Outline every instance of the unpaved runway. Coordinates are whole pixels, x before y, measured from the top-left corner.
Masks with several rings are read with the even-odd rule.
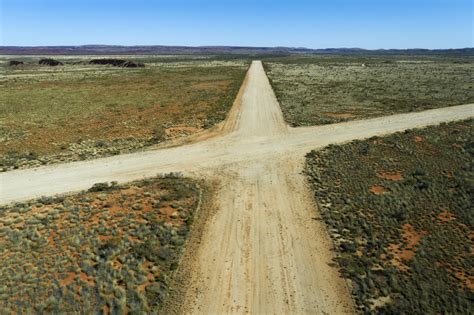
[[[244,91],[225,124],[228,129],[223,135],[192,144],[153,151],[141,152],[90,161],[55,165],[41,168],[0,173],[0,203],[80,190],[90,187],[93,183],[116,180],[124,182],[151,176],[161,172],[180,171],[188,175],[218,180],[220,186],[215,197],[216,211],[207,223],[196,255],[183,263],[193,269],[188,289],[183,298],[183,311],[202,314],[241,313],[324,313],[335,314],[352,312],[351,301],[344,282],[335,269],[328,266],[331,257],[330,244],[322,224],[313,218],[318,215],[301,171],[305,152],[332,143],[339,143],[447,121],[463,119],[474,116],[473,104],[325,126],[291,129],[284,124],[279,106],[260,62],[254,62],[249,70]]]

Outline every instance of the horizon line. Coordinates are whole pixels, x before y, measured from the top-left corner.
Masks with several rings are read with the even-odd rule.
[[[453,47],[447,48],[424,48],[420,47],[398,48],[375,48],[351,47],[329,47],[311,48],[303,46],[271,46],[231,45],[183,45],[181,44],[177,45],[155,44],[134,44],[130,45],[118,44],[80,44],[66,45],[57,44],[53,45],[0,45],[0,48],[6,47],[27,48],[39,48],[62,47],[100,47],[98,46],[107,47],[166,47],[189,48],[248,48],[259,49],[266,48],[279,49],[283,48],[288,49],[311,50],[325,50],[336,49],[359,50],[365,50],[369,51],[380,50],[446,50],[469,49],[474,49],[474,46]]]

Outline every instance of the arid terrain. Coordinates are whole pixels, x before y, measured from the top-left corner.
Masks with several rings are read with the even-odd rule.
[[[145,67],[132,68],[95,64],[90,64],[90,60],[107,60],[103,57],[99,58],[90,56],[79,57],[63,56],[53,56],[61,65],[56,66],[38,65],[38,57],[21,57],[14,59],[24,64],[9,66],[12,57],[0,59],[0,97],[3,103],[0,109],[0,170],[6,170],[101,157],[134,151],[178,137],[195,133],[211,127],[224,120],[242,83],[248,64],[246,60],[224,61],[177,56],[145,57],[115,56],[113,60],[125,60]]]
[[[351,281],[352,292],[359,310],[365,312],[372,311],[392,313],[434,313],[442,310],[448,313],[468,314],[472,308],[471,296],[474,290],[473,256],[474,236],[474,214],[472,210],[472,187],[474,151],[473,142],[473,120],[420,129],[415,129],[384,137],[376,137],[339,146],[331,146],[308,154],[306,172],[309,176],[322,217],[340,253],[336,259],[344,276]]]
[[[395,55],[369,56],[365,55],[313,56],[276,57],[264,61],[268,75],[282,108],[285,119],[291,126],[303,126],[328,124],[358,119],[364,119],[397,113],[410,112],[455,105],[474,103],[474,85],[471,74],[474,70],[474,61],[472,56],[413,56]]]
[[[170,278],[179,261],[186,238],[195,213],[200,205],[202,192],[199,183],[172,175],[121,185],[98,184],[77,195],[54,198],[43,198],[24,203],[18,203],[2,209],[0,232],[0,279],[1,313],[94,313],[99,312],[115,314],[151,312],[161,306],[167,295]]]
[[[386,307],[391,301],[380,300],[369,302],[363,299],[390,295],[390,290],[384,295],[362,295],[353,299],[354,285],[346,280],[348,274],[339,272],[343,263],[338,245],[334,240],[334,232],[324,209],[318,210],[319,194],[314,199],[314,191],[319,188],[307,180],[308,169],[305,154],[312,150],[343,143],[446,122],[464,120],[474,115],[474,104],[461,105],[320,126],[293,128],[288,126],[261,62],[253,61],[243,84],[224,122],[191,138],[165,145],[157,149],[77,162],[50,165],[37,168],[0,172],[0,204],[30,200],[44,196],[60,195],[88,189],[95,183],[117,181],[118,185],[155,176],[160,173],[180,172],[196,180],[202,179],[212,185],[213,196],[203,204],[205,217],[198,215],[196,223],[192,226],[186,249],[171,283],[171,295],[164,305],[164,313],[222,314],[227,313],[297,313],[340,314],[363,310],[361,305],[367,303],[369,308],[382,301]],[[383,198],[383,184],[368,187],[370,196]],[[406,222],[411,224],[407,231],[413,235],[423,230],[414,223]],[[398,176],[394,169],[384,170],[382,176]],[[403,227],[401,223],[391,233],[397,238]],[[4,208],[0,216],[13,211]],[[402,250],[406,244],[393,243]],[[459,215],[455,209],[451,209],[454,216]],[[14,283],[8,282],[7,289]]]

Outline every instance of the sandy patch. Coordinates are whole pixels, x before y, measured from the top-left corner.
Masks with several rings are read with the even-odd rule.
[[[426,231],[417,232],[411,224],[407,223],[402,226],[403,231],[402,234],[402,242],[398,244],[389,244],[390,251],[394,257],[391,261],[393,265],[403,271],[408,271],[409,267],[404,263],[414,258],[416,251],[416,247],[422,239],[427,233]]]
[[[370,192],[376,195],[381,195],[387,192],[386,188],[380,185],[373,185],[369,190]]]
[[[59,280],[60,285],[63,286],[67,286],[73,283],[76,277],[76,273],[72,272],[67,272],[67,277],[63,279]]]
[[[381,172],[377,173],[377,177],[384,179],[395,181],[399,181],[403,179],[403,177],[402,172],[398,171],[384,171],[386,172]]]
[[[370,308],[372,311],[376,311],[377,308],[380,308],[391,302],[392,300],[390,296],[385,296],[374,299],[369,299],[370,304],[371,304]]]
[[[448,222],[454,220],[455,220],[455,215],[447,210],[445,210],[438,215],[438,219],[443,223]]]
[[[463,287],[467,288],[471,291],[474,292],[474,276],[468,275],[466,275],[465,271],[460,270],[456,270],[455,272],[454,270],[454,276],[461,281]]]

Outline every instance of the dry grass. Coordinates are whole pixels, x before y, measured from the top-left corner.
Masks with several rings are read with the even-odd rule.
[[[446,57],[374,56],[307,56],[282,58],[266,61],[266,69],[281,105],[285,118],[289,124],[296,126],[325,124],[357,119],[362,119],[397,113],[423,110],[433,108],[470,103],[474,103],[474,84],[471,77],[474,67],[473,59],[469,57],[450,58]]]
[[[226,62],[211,61],[159,62],[149,59],[145,69],[129,69],[106,66],[88,65],[81,59],[62,59],[64,66],[48,67],[31,64],[15,68],[3,65],[0,80],[0,120],[0,155],[14,152],[21,155],[32,153],[39,156],[59,153],[70,145],[86,140],[105,141],[131,138],[153,140],[155,143],[164,139],[166,126],[181,125],[198,128],[206,128],[223,120],[243,79],[247,66],[244,61]]]
[[[169,279],[181,256],[194,213],[199,203],[200,189],[197,182],[182,177],[167,176],[144,181],[134,182],[127,186],[96,185],[88,192],[59,198],[44,198],[2,208],[0,212],[0,308],[3,314],[18,313],[52,313],[56,314],[85,313],[123,314],[128,313],[152,313],[157,311],[167,296]]]
[[[474,214],[472,210],[472,193],[474,145],[473,140],[474,126],[471,120],[417,130],[412,130],[380,138],[376,137],[339,146],[331,146],[319,151],[312,151],[308,156],[306,170],[312,183],[322,216],[338,249],[338,261],[342,275],[349,280],[358,310],[362,313],[374,311],[378,313],[470,313],[474,283]],[[381,299],[387,303],[378,304]]]

